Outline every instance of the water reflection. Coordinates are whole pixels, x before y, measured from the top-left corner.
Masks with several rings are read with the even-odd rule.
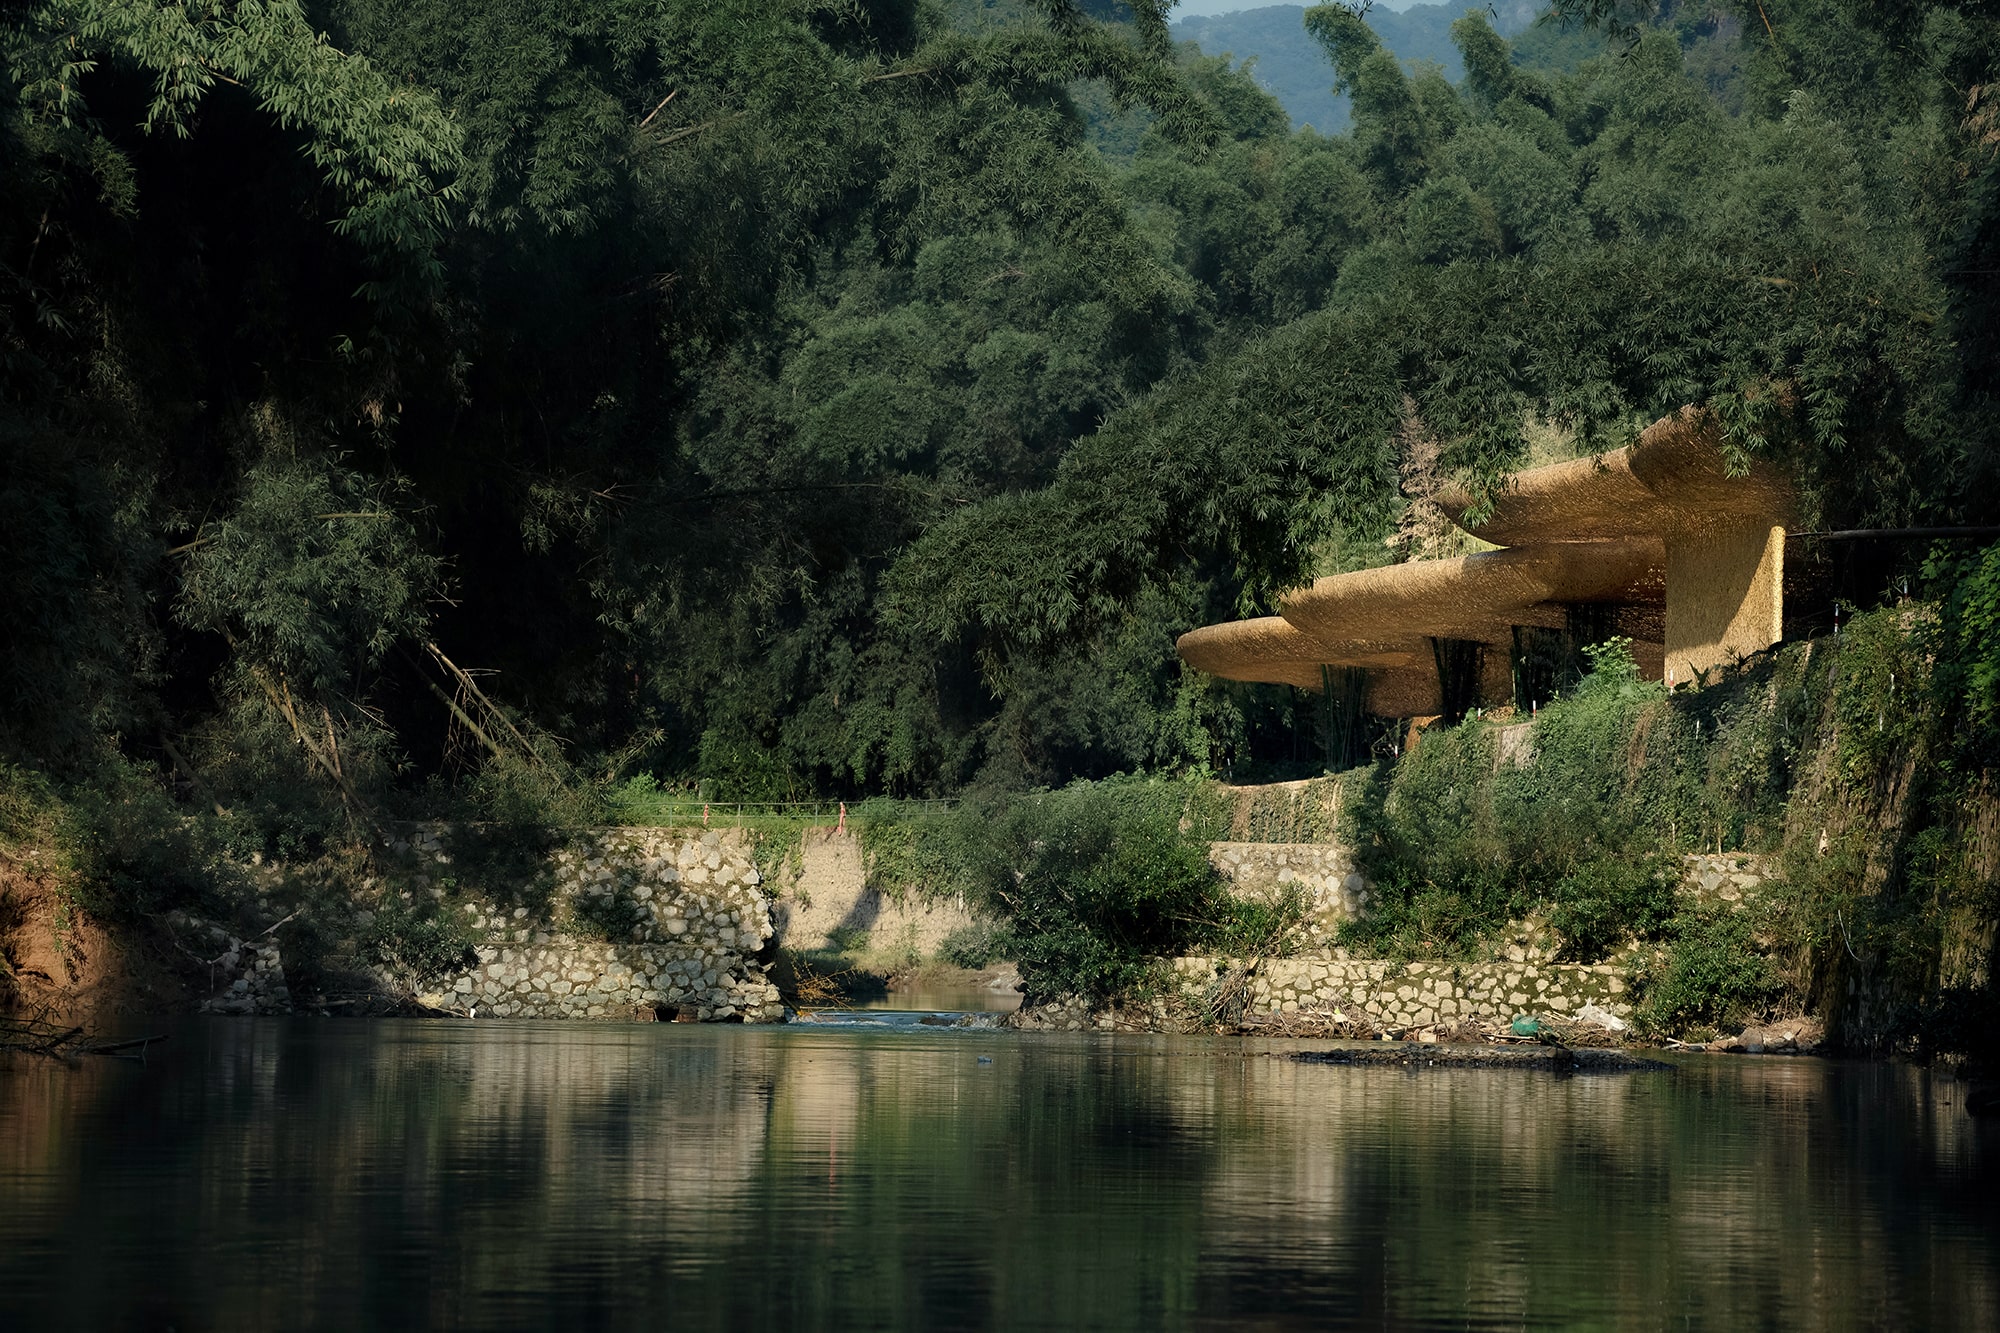
[[[150,1068],[24,1066],[0,1075],[0,1326],[213,1328],[814,1326],[863,1328],[1655,1325],[2000,1325],[2000,1224],[1993,1131],[1967,1118],[1948,1085],[1907,1069],[1767,1060],[1689,1065],[1668,1076],[1558,1079],[1518,1072],[1335,1068],[1268,1058],[1269,1043],[913,1029],[713,1029],[679,1025],[220,1022],[177,1032],[173,1057]]]
[[[1019,1009],[1023,999],[1021,992],[1010,987],[931,985],[916,989],[888,991],[862,1000],[852,1007],[861,1010],[887,1010],[921,1012],[1009,1013]]]

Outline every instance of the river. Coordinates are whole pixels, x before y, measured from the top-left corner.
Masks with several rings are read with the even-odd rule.
[[[227,1019],[186,1022],[146,1067],[100,1059],[77,1068],[18,1060],[0,1068],[0,1329],[669,1329],[1809,1327],[2000,1329],[2000,1126],[1966,1116],[1956,1083],[1899,1065],[1730,1056],[1681,1061],[1671,1072],[1570,1077],[1515,1071],[1327,1067],[1288,1061],[1273,1042],[966,1031],[888,1023],[764,1028],[570,1023]]]

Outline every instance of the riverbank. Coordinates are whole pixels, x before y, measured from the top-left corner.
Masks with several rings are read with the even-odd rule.
[[[1951,711],[1907,704],[1916,682],[1939,700],[1925,608],[1857,616],[1838,638],[1791,643],[1690,689],[1644,681],[1614,643],[1588,677],[1529,721],[1495,715],[1414,731],[1401,755],[1321,779],[1245,789],[1194,777],[1125,777],[960,803],[860,803],[851,824],[571,828],[551,823],[402,823],[291,863],[231,849],[239,821],[141,801],[93,806],[11,772],[9,840],[0,867],[0,1001],[89,1021],[97,1012],[390,1013],[777,1022],[788,1005],[850,1002],[933,968],[1018,964],[1026,1026],[1123,1031],[1285,1031],[1445,1038],[1464,1022],[1573,1024],[1594,1011],[1652,1042],[1993,1059],[2000,882],[2000,793],[1975,742],[1950,729]]]
[[[1290,1058],[1309,1064],[1420,1069],[1464,1069],[1529,1070],[1562,1074],[1666,1071],[1674,1066],[1622,1050],[1548,1046],[1442,1045],[1421,1048],[1358,1045],[1295,1053]]]
[[[740,830],[607,829],[573,835],[538,859],[496,858],[461,829],[413,825],[390,844],[387,873],[307,895],[281,872],[227,926],[176,910],[112,929],[64,908],[56,894],[24,895],[16,876],[4,949],[19,1013],[94,1029],[173,1014],[555,1017],[591,1020],[784,1021],[791,1008],[878,1004],[1007,1011],[1028,986],[1012,963],[965,969],[938,957],[937,946],[976,919],[960,903],[900,898],[870,879],[859,840],[814,830],[782,855]],[[1633,1028],[1644,959],[1581,966],[1554,962],[1547,930],[1523,930],[1488,963],[1390,962],[1323,945],[1299,956],[1238,959],[1189,956],[1161,963],[1168,985],[1126,1000],[1037,999],[1003,1021],[1022,1030],[1205,1033],[1435,1044],[1519,1042],[1524,1022],[1538,1039],[1578,1049],[1666,1043],[1684,1049],[1818,1052],[1825,1028],[1812,1018],[1773,1019],[1681,1042]],[[1335,937],[1369,892],[1340,846],[1237,841],[1215,843],[1209,854],[1236,894],[1258,900],[1303,888],[1306,913],[1291,948]],[[1766,897],[1769,867],[1755,856],[1689,855],[1680,892],[1712,908],[1754,913]],[[1261,794],[1235,798],[1236,820]]]

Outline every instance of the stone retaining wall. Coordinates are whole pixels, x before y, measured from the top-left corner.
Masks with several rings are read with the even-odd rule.
[[[1522,1013],[1569,1017],[1590,1003],[1624,1020],[1633,1013],[1624,969],[1612,964],[1588,965],[1541,963],[1408,963],[1323,957],[1262,960],[1249,978],[1249,1012],[1262,1013],[1339,1010],[1389,1028],[1409,1028],[1474,1017],[1506,1020]],[[1229,960],[1191,957],[1173,960],[1172,967],[1188,1000],[1198,1003],[1215,988],[1230,966]]]
[[[1306,901],[1306,924],[1301,937],[1293,947],[1316,950],[1330,942],[1339,925],[1360,915],[1369,900],[1369,886],[1357,869],[1353,852],[1345,846],[1329,843],[1273,843],[1211,842],[1209,858],[1236,896],[1274,901],[1293,889],[1302,893]]]
[[[762,958],[772,934],[769,906],[748,841],[736,829],[702,832],[628,828],[586,833],[553,858],[554,886],[546,907],[511,906],[478,893],[461,893],[460,909],[476,939],[474,967],[444,978],[418,1000],[438,1007],[503,1016],[595,1018],[672,1017],[710,1021],[782,1021],[783,1010]],[[422,862],[442,866],[450,862],[437,831],[419,829],[407,838],[402,849]]]
[[[1569,1019],[1588,1004],[1628,1022],[1633,1016],[1629,967],[1618,962],[1584,965],[1550,962],[1556,941],[1541,941],[1529,927],[1495,962],[1400,964],[1348,957],[1344,949],[1322,947],[1336,925],[1365,911],[1370,893],[1349,849],[1334,844],[1211,843],[1211,860],[1239,896],[1270,896],[1295,886],[1306,893],[1314,911],[1302,956],[1259,960],[1246,978],[1231,975],[1244,961],[1191,956],[1170,961],[1186,1012],[1209,1012],[1225,991],[1247,990],[1246,1015],[1332,1014],[1380,1029],[1417,1029],[1475,1018],[1502,1023],[1524,1014]],[[1705,902],[1736,908],[1752,902],[1777,873],[1771,858],[1748,853],[1688,854],[1680,891]],[[1049,1029],[1117,1029],[1171,1021],[1172,1004],[1099,1011],[1070,999],[1041,1003],[1015,1020],[1018,1026]]]
[[[1221,1016],[1225,997],[1247,995],[1242,1020],[1303,1014],[1378,1032],[1404,1032],[1482,1019],[1499,1025],[1521,1015],[1573,1020],[1587,1004],[1628,1022],[1633,1013],[1627,975],[1620,966],[1501,962],[1472,964],[1410,963],[1350,959],[1329,954],[1320,957],[1258,960],[1247,978],[1234,975],[1244,960],[1186,957],[1168,961],[1179,991],[1179,1005],[1159,996],[1126,1007],[1096,1008],[1073,996],[1040,1003],[1010,1018],[1007,1025],[1030,1030],[1175,1031],[1190,1021],[1207,1022]]]
[[[849,837],[809,837],[789,891],[774,903],[743,832],[627,828],[586,833],[551,860],[552,891],[533,906],[520,905],[520,885],[489,894],[452,884],[452,906],[474,938],[472,966],[433,982],[419,1000],[434,1007],[501,1016],[781,1021],[785,1013],[765,966],[777,943],[824,948],[863,934],[873,945],[929,955],[946,932],[973,920],[958,903],[900,905],[866,884],[858,845]],[[1505,1020],[1520,1012],[1567,1017],[1589,1003],[1625,1019],[1632,1013],[1624,967],[1555,964],[1539,948],[1511,947],[1509,960],[1473,964],[1397,963],[1349,958],[1330,944],[1339,924],[1365,911],[1371,893],[1349,849],[1335,843],[1211,843],[1210,859],[1238,896],[1271,897],[1297,889],[1309,901],[1308,924],[1291,946],[1302,956],[1261,960],[1247,978],[1249,1014],[1340,1013],[1386,1028],[1415,1028],[1472,1017]],[[277,943],[268,937],[245,941],[190,918],[191,954],[212,960],[207,1012],[285,1013],[292,1007]],[[1766,857],[1733,853],[1687,855],[1682,892],[1733,907],[1754,900],[1775,871]],[[443,899],[452,868],[441,829],[418,827],[390,846],[416,864],[415,886]],[[1227,960],[1183,958],[1172,961],[1186,1000],[1200,1008],[1232,966]],[[1100,1016],[1057,1005],[1023,1017],[1036,1026],[1101,1027]]]
[[[199,1006],[199,1012],[232,1015],[284,1015],[293,1012],[292,999],[286,979],[279,943],[267,934],[246,940],[230,933],[221,926],[175,910],[163,918],[170,935],[183,952],[198,961],[208,993]]]
[[[1775,858],[1751,853],[1726,853],[1722,854],[1689,854],[1683,858],[1686,867],[1681,890],[1700,899],[1738,906],[1754,898],[1766,882],[1776,877]]]

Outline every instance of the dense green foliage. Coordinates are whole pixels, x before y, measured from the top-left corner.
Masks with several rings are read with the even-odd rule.
[[[1561,25],[1531,28],[1518,52],[1475,15],[1453,25],[1465,79],[1403,69],[1355,13],[1333,4],[1305,15],[1356,112],[1349,135],[1291,134],[1281,108],[1227,61],[1172,49],[1159,11],[1111,5],[596,4],[174,3],[143,20],[126,6],[78,0],[17,10],[5,29],[4,509],[10,518],[6,747],[18,760],[77,778],[116,748],[235,809],[275,783],[338,806],[335,829],[429,780],[567,750],[578,774],[654,777],[744,799],[1030,785],[1136,768],[1227,767],[1291,751],[1298,701],[1180,676],[1171,635],[1369,551],[1400,513],[1397,430],[1414,413],[1444,445],[1444,468],[1487,479],[1521,458],[1531,417],[1592,445],[1687,400],[1720,410],[1745,450],[1791,453],[1829,523],[1973,514],[1989,455],[1974,357],[1988,149],[1963,91],[1985,59],[1986,21],[1945,6],[1875,19],[1833,4],[1774,16],[1777,45],[1716,6],[1674,6],[1618,54],[1549,61]],[[1083,107],[1148,111],[1122,168],[1094,153]],[[476,700],[443,661],[494,671]],[[1858,75],[1825,53],[1875,52]]]
[[[1661,684],[1640,682],[1614,643],[1596,652],[1597,670],[1535,721],[1530,752],[1496,764],[1496,723],[1431,730],[1401,763],[1381,766],[1352,812],[1350,831],[1379,892],[1372,913],[1345,929],[1347,943],[1404,957],[1476,957],[1520,921],[1545,924],[1559,955],[1586,962],[1628,950],[1651,976],[1642,1017],[1670,1033],[1739,1021],[1766,1007],[1806,1007],[1841,1018],[1847,1039],[1864,1044],[1924,1033],[1941,1046],[1985,1042],[1985,1029],[1964,1017],[1979,1010],[2000,906],[2000,875],[1984,825],[1992,818],[1991,728],[1974,717],[1994,704],[1989,690],[1966,687],[1996,660],[1993,627],[1974,616],[1914,601],[1854,617],[1837,636],[1784,647],[1721,686],[1669,694]],[[1754,900],[1733,906],[1691,895],[1681,884],[1684,853],[1761,853],[1779,876]],[[1941,574],[1942,586],[1975,605],[1986,584],[1979,575]],[[1992,553],[1963,561],[1983,571]]]
[[[861,809],[861,825],[875,883],[895,891],[929,894],[957,893],[1004,924],[996,937],[963,936],[947,942],[948,955],[971,967],[1001,955],[1018,963],[1031,1000],[1078,994],[1102,1000],[1145,987],[1157,959],[1201,950],[1240,951],[1281,933],[1289,921],[1272,920],[1269,909],[1232,899],[1208,858],[1208,841],[1227,832],[1227,806],[1214,786],[1201,782],[1116,778],[1023,796],[978,799],[947,810],[921,811],[880,802]]]
[[[1303,12],[1353,113],[1347,134],[1292,133],[1282,108],[1232,61],[1173,45],[1159,0],[520,0],[470,7],[439,0],[37,0],[0,17],[0,575],[0,758],[27,805],[48,809],[105,910],[138,911],[226,890],[253,856],[299,861],[368,842],[395,815],[485,818],[522,835],[680,796],[760,801],[1054,789],[1115,773],[1250,772],[1310,760],[1325,708],[1285,689],[1224,686],[1178,668],[1171,641],[1188,626],[1259,609],[1304,576],[1392,559],[1408,438],[1436,439],[1439,471],[1483,487],[1542,445],[1591,449],[1690,401],[1716,410],[1740,453],[1788,460],[1820,526],[1974,522],[1992,518],[2000,164],[1990,93],[2000,25],[1980,3],[1837,0],[1568,1],[1513,45],[1473,12],[1451,26],[1464,78],[1400,64],[1350,4]],[[1427,742],[1381,803],[1385,948],[1452,951],[1501,914],[1544,904],[1579,957],[1613,947],[1617,927],[1676,938],[1655,855],[1781,837],[1790,760],[1743,725],[1608,671],[1548,722],[1542,743],[1577,757],[1562,786],[1533,767],[1478,783],[1480,728]],[[1101,990],[1144,950],[1218,926],[1178,829],[1106,841],[1111,807],[1074,794],[1027,801],[1002,862],[1051,886],[1049,902],[995,896],[1047,975]],[[1913,554],[1938,609],[1928,685],[1951,743],[1909,847],[1800,916],[1797,938],[1857,960],[1877,902],[1886,958],[1961,895],[1948,807],[1985,781],[2000,674],[1995,557]],[[1878,740],[1848,717],[1839,772],[1863,786],[1900,764],[1921,711],[1883,707]],[[1633,789],[1608,738],[1651,726]]]
[[[1394,427],[1413,414],[1443,443],[1441,467],[1479,483],[1521,460],[1534,419],[1572,427],[1581,446],[1604,441],[1683,402],[1707,401],[1746,452],[1784,453],[1806,481],[1815,518],[1842,526],[1978,511],[1990,428],[1951,348],[1954,286],[1933,258],[1964,224],[1954,132],[1931,116],[1884,136],[1808,90],[1756,114],[1730,115],[1688,77],[1675,39],[1649,29],[1625,55],[1556,79],[1512,66],[1505,45],[1475,18],[1460,25],[1468,79],[1457,91],[1432,72],[1408,78],[1350,11],[1326,5],[1307,15],[1356,101],[1354,133],[1335,146],[1371,208],[1324,307],[1152,394],[1067,453],[1053,485],[1029,499],[970,510],[932,528],[904,562],[904,604],[941,632],[973,625],[998,637],[996,652],[1084,633],[1193,552],[1210,552],[1246,610],[1318,568],[1328,546],[1349,532],[1381,532],[1396,504]],[[1115,486],[1137,461],[1148,487]]]
[[[1706,843],[1707,791],[1689,788],[1692,737],[1679,734],[1688,723],[1665,708],[1665,686],[1641,681],[1623,644],[1595,649],[1597,666],[1570,697],[1545,708],[1534,725],[1532,762],[1496,762],[1493,727],[1471,724],[1427,734],[1406,760],[1381,774],[1355,814],[1357,840],[1367,849],[1379,896],[1377,910],[1349,930],[1350,937],[1399,954],[1452,954],[1508,921],[1547,904],[1568,955],[1592,963],[1630,936],[1655,934],[1671,914],[1674,872],[1657,860],[1658,849]],[[1640,763],[1631,752],[1634,735],[1643,737]]]
[[[5,662],[8,748],[32,761],[87,773],[106,734],[159,761],[174,741],[228,804],[222,756],[198,745],[210,716],[276,708],[320,783],[339,787],[325,744],[381,751],[380,772],[348,775],[361,794],[455,765],[429,685],[453,683],[384,651],[436,635],[454,656],[503,670],[496,696],[612,764],[762,787],[940,777],[967,743],[963,726],[941,725],[954,667],[875,630],[870,589],[894,550],[939,509],[1032,481],[1071,437],[1197,348],[1206,328],[1193,284],[1164,262],[1081,146],[1061,89],[1094,76],[1195,152],[1214,135],[1214,114],[1154,50],[1066,10],[974,40],[914,7],[644,5],[491,9],[357,4],[182,4],[143,24],[126,5],[48,5],[7,27],[6,505],[22,534],[7,569],[22,589]]]
[[[1333,74],[1323,49],[1299,40],[1303,14],[1302,6],[1255,4],[1226,14],[1178,18],[1172,27],[1176,38],[1196,43],[1206,52],[1230,55],[1243,62],[1254,61],[1253,77],[1283,105],[1295,127],[1311,126],[1323,134],[1338,134],[1349,127],[1347,100],[1332,90]],[[1463,60],[1451,37],[1450,26],[1470,8],[1459,3],[1415,4],[1398,10],[1377,4],[1365,13],[1365,21],[1403,65],[1438,64],[1453,83],[1463,77]],[[1536,49],[1559,28],[1532,29],[1533,19],[1547,6],[1534,0],[1510,0],[1483,6],[1499,32]]]

